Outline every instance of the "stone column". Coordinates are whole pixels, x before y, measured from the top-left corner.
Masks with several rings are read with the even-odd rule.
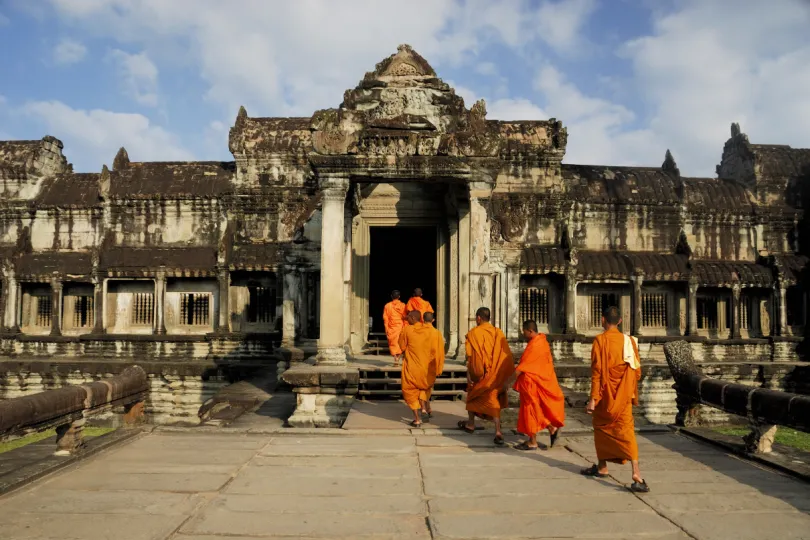
[[[165,303],[166,281],[165,271],[161,270],[157,273],[155,280],[155,308],[156,312],[155,323],[155,334],[162,335],[166,334],[165,319]]]
[[[218,311],[217,326],[215,330],[221,333],[228,333],[231,331],[230,324],[230,308],[229,304],[230,282],[230,273],[228,269],[220,267],[217,274],[219,292],[218,297]]]
[[[296,334],[296,298],[298,295],[300,285],[298,269],[293,266],[286,266],[283,271],[283,290],[282,313],[282,347],[289,348],[294,346]]]
[[[22,315],[22,305],[23,297],[22,284],[18,281],[15,280],[15,294],[12,307],[13,311],[11,321],[12,323],[11,330],[15,332],[19,332],[22,323],[21,319]]]
[[[687,323],[688,329],[687,334],[691,336],[695,336],[698,334],[697,323],[697,298],[698,282],[696,278],[690,277],[688,284],[688,308]]]
[[[345,365],[346,359],[344,333],[345,329],[344,280],[344,239],[345,235],[344,212],[345,200],[349,185],[349,179],[334,174],[320,178],[320,186],[322,194],[321,274],[320,307],[320,335],[316,362],[321,365]]]
[[[732,311],[731,339],[739,339],[741,336],[741,330],[740,326],[741,320],[741,304],[740,300],[741,296],[741,288],[739,282],[734,282],[732,286]]]
[[[519,308],[520,298],[520,262],[522,251],[519,249],[505,249],[503,255],[506,268],[505,274],[506,304],[505,326],[504,331],[508,340],[518,340],[520,336],[523,321],[520,320],[520,312]]]
[[[61,327],[62,297],[63,285],[61,280],[54,278],[51,283],[52,291],[52,325],[50,334],[54,336],[61,336]]]
[[[458,348],[459,340],[459,234],[458,223],[456,219],[451,217],[448,224],[450,241],[450,255],[449,298],[449,332],[448,349],[450,355],[455,354]]]
[[[576,268],[573,264],[566,269],[565,280],[565,334],[574,334],[577,332],[576,323],[577,287]]]
[[[104,285],[105,279],[101,273],[96,273],[93,280],[94,286],[94,326],[93,333],[98,334],[104,333],[104,323],[103,325],[105,308]]]
[[[787,323],[787,306],[786,302],[787,292],[787,287],[783,281],[779,280],[777,283],[778,305],[778,324],[777,328],[779,336],[784,336],[788,334]]]
[[[0,327],[4,332],[9,326],[8,320],[9,320],[7,307],[11,293],[10,294],[9,278],[5,276],[2,279],[2,293],[0,296],[0,316],[2,316]]]
[[[351,308],[352,302],[351,283],[352,261],[352,217],[344,205],[343,234],[343,242],[341,247],[343,254],[343,281],[342,285],[343,297],[342,308],[344,312],[343,317],[343,338],[342,343],[348,343],[351,335]],[[368,316],[366,312],[363,322],[363,330],[361,335],[364,343],[367,341],[368,331]]]
[[[637,273],[632,277],[633,285],[633,306],[632,335],[640,337],[643,320],[642,295],[643,274]]]

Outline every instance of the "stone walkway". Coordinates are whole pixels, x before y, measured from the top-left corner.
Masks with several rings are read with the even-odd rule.
[[[491,433],[473,436],[447,431],[442,434],[315,434],[246,435],[235,433],[195,433],[155,432],[91,458],[74,467],[0,499],[1,537],[10,539],[157,540],[246,540],[250,538],[374,538],[378,539],[523,538],[637,538],[680,539],[810,538],[810,486],[759,468],[677,434],[650,434],[640,438],[642,462],[653,493],[637,497],[622,486],[630,480],[629,467],[615,467],[613,478],[598,480],[581,477],[577,471],[593,458],[592,440],[586,437],[565,438],[563,447],[532,453],[491,447]]]

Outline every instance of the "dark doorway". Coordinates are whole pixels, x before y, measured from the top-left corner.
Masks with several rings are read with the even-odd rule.
[[[437,302],[436,289],[437,232],[435,227],[371,227],[370,232],[370,266],[369,315],[372,319],[372,333],[385,333],[382,315],[385,304],[390,301],[390,292],[395,289],[400,290],[402,302],[407,303],[414,288],[421,288],[425,299],[436,309]]]

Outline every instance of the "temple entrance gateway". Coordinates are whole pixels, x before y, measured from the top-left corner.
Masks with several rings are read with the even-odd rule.
[[[369,315],[372,320],[371,332],[376,334],[385,332],[382,315],[385,304],[390,301],[390,292],[395,289],[401,290],[401,301],[407,302],[414,288],[421,288],[425,297],[436,310],[437,300],[436,267],[437,227],[401,226],[393,227],[370,227]]]

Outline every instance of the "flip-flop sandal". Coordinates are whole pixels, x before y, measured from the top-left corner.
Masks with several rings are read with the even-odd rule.
[[[630,485],[630,490],[637,493],[646,493],[650,492],[650,488],[643,479],[641,483],[635,481]]]
[[[549,448],[553,448],[557,440],[560,433],[560,428],[558,428],[554,433],[550,435],[550,441]]]
[[[424,423],[430,423],[430,415],[421,415],[423,424]]]
[[[464,431],[469,434],[474,434],[475,430],[468,427],[467,422],[462,420],[463,421],[459,421],[457,425],[459,429],[463,430]]]
[[[421,427],[422,423],[421,422],[417,423],[416,421],[411,421],[409,425],[412,427],[417,427],[415,428]]]
[[[592,465],[591,468],[583,469],[579,472],[583,475],[593,477],[604,478],[610,476],[607,474],[599,473],[597,465]]]
[[[515,448],[515,449],[523,451],[535,451],[539,449],[539,446],[534,446],[536,447],[529,446],[525,441],[513,447]]]
[[[494,439],[494,444],[497,446],[504,446],[505,442],[502,436],[496,436]]]

